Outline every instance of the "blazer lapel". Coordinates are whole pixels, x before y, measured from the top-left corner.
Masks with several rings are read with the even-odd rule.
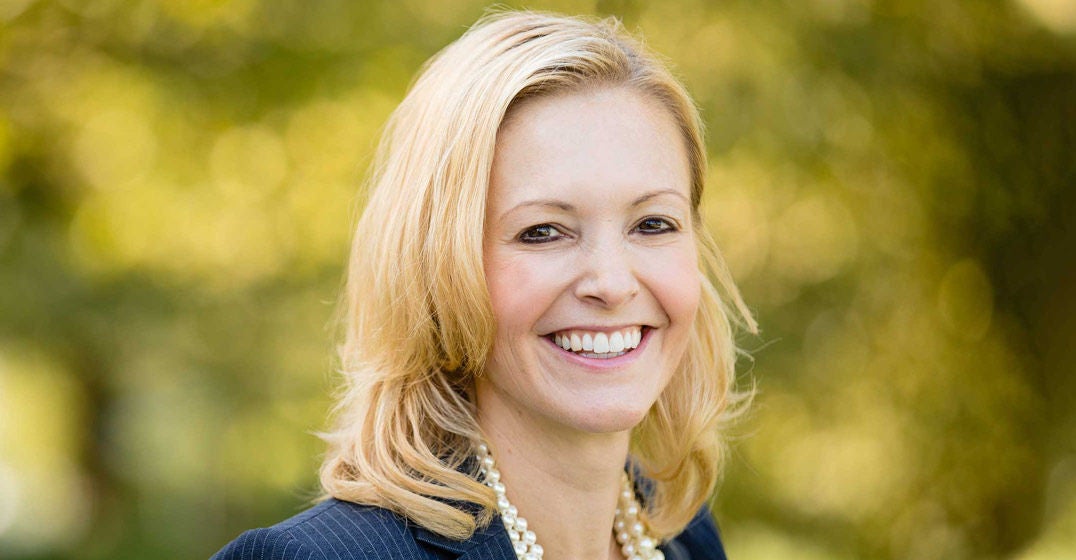
[[[516,560],[515,553],[507,534],[498,517],[493,520],[488,527],[478,529],[471,538],[464,541],[452,540],[417,526],[414,527],[416,541],[427,544],[441,558],[457,560]],[[682,544],[673,541],[664,544],[661,548],[665,555],[666,560],[688,560],[689,556]]]
[[[476,529],[472,537],[463,541],[452,540],[421,527],[413,526],[415,540],[426,545],[440,558],[458,560],[516,560],[515,553],[507,534],[499,517],[495,517],[488,526]]]
[[[666,560],[689,560],[690,556],[681,543],[674,541],[663,544],[660,548],[663,552]]]

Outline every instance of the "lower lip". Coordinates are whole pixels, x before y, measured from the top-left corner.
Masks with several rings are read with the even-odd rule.
[[[619,356],[611,358],[589,358],[564,349],[557,345],[550,338],[545,337],[549,344],[563,357],[573,363],[597,371],[602,371],[622,368],[636,360],[648,344],[652,328],[644,328],[639,345],[634,349]]]

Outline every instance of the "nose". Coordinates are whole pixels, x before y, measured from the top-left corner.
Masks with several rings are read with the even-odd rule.
[[[631,301],[639,292],[640,286],[630,250],[617,240],[607,242],[590,244],[581,250],[577,267],[579,276],[574,288],[575,296],[583,301],[608,309],[616,309]]]

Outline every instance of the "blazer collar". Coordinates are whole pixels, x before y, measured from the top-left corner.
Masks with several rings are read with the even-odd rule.
[[[413,524],[415,539],[436,549],[446,558],[457,560],[516,560],[516,555],[507,534],[499,517],[495,517],[487,527],[477,529],[470,539],[462,541],[453,540]],[[689,556],[680,543],[674,540],[661,546],[667,560],[687,560]]]
[[[499,517],[495,517],[486,527],[479,527],[470,538],[462,541],[453,540],[416,525],[412,525],[416,541],[426,544],[440,551],[444,558],[451,558],[457,560],[516,560],[515,552]]]

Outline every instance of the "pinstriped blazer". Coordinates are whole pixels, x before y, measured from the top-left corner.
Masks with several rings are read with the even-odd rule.
[[[330,499],[272,527],[246,531],[214,555],[212,560],[517,560],[507,532],[497,518],[485,528],[479,528],[470,539],[462,541],[451,540],[424,529],[385,509]],[[681,534],[661,546],[667,560],[727,560],[716,527],[708,509],[704,506]]]

